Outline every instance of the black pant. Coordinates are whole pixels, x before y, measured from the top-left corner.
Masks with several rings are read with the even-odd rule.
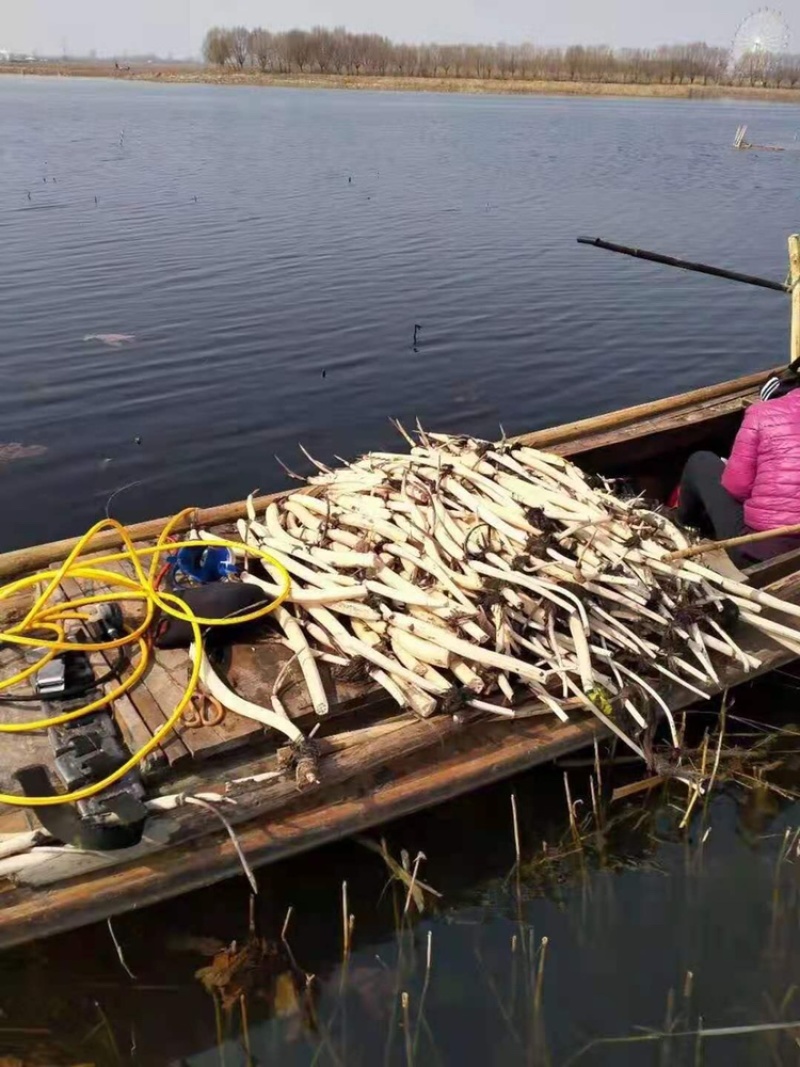
[[[681,523],[699,528],[703,533],[719,540],[735,537],[747,532],[744,524],[743,505],[732,497],[722,485],[721,481],[724,468],[723,460],[712,452],[703,451],[692,454],[685,465],[681,480],[678,518]],[[734,548],[728,551],[732,561],[738,566],[745,566],[751,561],[743,550]]]

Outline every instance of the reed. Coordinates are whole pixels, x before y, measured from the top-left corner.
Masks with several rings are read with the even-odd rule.
[[[519,867],[521,860],[521,850],[519,825],[516,798],[516,794],[512,791],[511,796],[512,822],[515,851],[515,856],[516,866]]]
[[[354,917],[349,912],[348,902],[347,881],[343,881],[341,892],[342,926],[343,956],[346,960],[350,956],[353,924]]]

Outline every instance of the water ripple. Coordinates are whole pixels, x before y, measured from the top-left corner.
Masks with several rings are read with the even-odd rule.
[[[47,449],[2,467],[7,506],[0,549],[79,531],[97,517],[98,501],[117,485],[141,478],[142,486],[119,502],[127,520],[170,512],[189,502],[214,503],[284,483],[272,454],[296,457],[298,440],[326,457],[397,445],[389,415],[487,435],[571,419],[750,370],[784,358],[787,316],[772,296],[631,262],[575,245],[582,231],[779,278],[785,273],[785,238],[797,208],[793,160],[731,152],[732,110],[723,103],[630,102],[266,91],[5,78],[0,111],[0,412],[4,438]],[[749,121],[765,141],[789,136],[784,108],[737,105],[736,122]],[[84,338],[112,334],[136,337],[115,349]],[[413,324],[421,323],[419,350],[412,350]]]

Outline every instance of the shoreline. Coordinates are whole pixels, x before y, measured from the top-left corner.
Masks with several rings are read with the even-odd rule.
[[[198,66],[152,65],[120,71],[105,63],[70,63],[0,64],[0,76],[107,78],[119,81],[141,81],[172,84],[194,84],[368,91],[448,93],[470,95],[531,95],[653,99],[706,100],[730,99],[788,103],[800,103],[800,89],[688,84],[581,82],[494,78],[490,79],[441,77],[320,74],[279,74],[254,71],[224,71]]]

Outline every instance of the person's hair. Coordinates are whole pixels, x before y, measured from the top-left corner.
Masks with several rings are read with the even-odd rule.
[[[778,374],[771,377],[763,386],[760,393],[760,398],[764,401],[777,398],[785,395],[800,384],[800,358],[791,363]]]

